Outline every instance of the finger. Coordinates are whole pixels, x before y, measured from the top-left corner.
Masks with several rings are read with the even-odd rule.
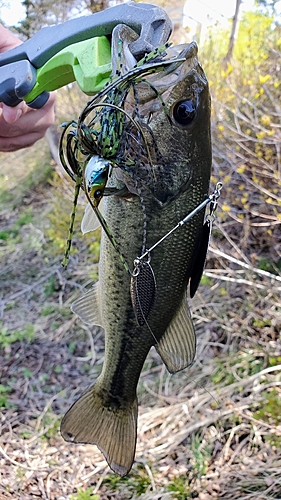
[[[24,107],[27,105],[25,103],[21,103],[14,107],[10,107],[4,104],[3,103],[2,112],[2,116],[5,121],[10,124],[11,124],[17,121],[22,115],[24,111]]]
[[[1,103],[0,106],[0,151],[7,152],[15,151],[27,147],[31,146],[45,135],[46,131],[54,122],[54,105],[56,96],[55,92],[52,92],[45,106],[39,109],[33,109],[27,106],[24,102],[14,108],[10,108]],[[21,109],[22,113],[19,119],[17,121],[17,109]],[[5,113],[5,121],[3,113]]]
[[[13,152],[18,150],[24,148],[32,146],[35,142],[42,138],[42,134],[41,133],[33,132],[34,133],[27,134],[21,136],[11,137],[0,137],[0,151],[3,152]]]

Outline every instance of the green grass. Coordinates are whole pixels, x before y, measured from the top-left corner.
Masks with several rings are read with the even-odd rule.
[[[8,408],[11,406],[9,402],[8,401],[9,394],[10,394],[12,390],[11,387],[0,384],[0,409],[3,408]]]
[[[56,290],[56,278],[53,276],[52,275],[46,283],[45,282],[44,289],[45,297],[47,298],[51,297]]]
[[[137,469],[137,473],[134,469],[128,476],[121,478],[114,474],[109,474],[103,482],[107,486],[109,490],[116,491],[124,490],[124,496],[126,499],[132,497],[125,496],[125,491],[131,492],[138,496],[139,496],[147,491],[151,484],[150,480],[146,471],[141,465]]]
[[[27,207],[19,216],[19,217],[15,224],[15,227],[19,227],[19,228],[32,222],[33,222],[34,218],[32,207]]]
[[[227,359],[217,360],[215,362],[216,369],[211,377],[211,381],[216,385],[223,384],[224,386],[233,384],[233,383],[237,382],[237,378],[233,374],[233,368],[235,368],[235,372],[240,379],[253,375],[261,371],[264,366],[264,359],[261,352],[259,357],[258,352],[254,355],[246,352],[241,351],[232,356],[228,355]]]
[[[281,395],[280,390],[273,388],[267,391],[262,393],[264,400],[262,407],[256,412],[255,411],[254,417],[259,420],[262,420],[272,425],[276,425],[277,426],[281,424]]]
[[[34,327],[31,323],[27,323],[29,324],[26,324],[23,330],[21,330],[9,331],[8,328],[0,325],[1,330],[0,331],[0,347],[4,349],[8,346],[14,343],[19,341],[23,341],[27,343],[31,343],[34,339],[35,335],[35,331]]]
[[[258,268],[265,271],[269,272],[273,274],[280,275],[281,267],[281,258],[276,262],[275,262],[270,259],[265,257],[261,257],[259,260],[258,264]]]
[[[85,490],[83,490],[79,488],[77,492],[77,494],[70,495],[70,500],[99,500],[100,498],[100,496],[92,493],[93,489],[94,488],[88,488]]]

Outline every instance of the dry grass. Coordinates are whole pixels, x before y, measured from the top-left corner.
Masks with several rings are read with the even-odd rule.
[[[0,400],[2,404],[0,431],[0,499],[96,500],[115,499],[169,500],[195,498],[206,500],[217,498],[233,500],[265,500],[281,498],[281,412],[280,391],[281,347],[280,342],[281,320],[281,280],[276,263],[280,254],[280,224],[275,210],[260,197],[260,188],[268,190],[270,186],[252,185],[249,175],[244,178],[245,188],[250,194],[249,207],[235,201],[241,182],[241,153],[241,149],[232,146],[214,130],[214,181],[220,179],[225,183],[203,281],[191,306],[198,336],[197,359],[191,368],[172,377],[168,374],[154,350],[150,352],[139,382],[139,418],[136,462],[128,478],[120,479],[110,472],[103,457],[94,446],[72,445],[63,441],[59,433],[59,421],[71,403],[100,373],[104,355],[103,335],[100,329],[91,331],[70,313],[69,305],[96,273],[95,253],[98,243],[87,243],[78,233],[74,242],[79,251],[72,256],[68,270],[63,272],[60,263],[63,251],[60,246],[67,230],[64,212],[70,210],[69,194],[64,182],[57,180],[55,188],[45,179],[37,179],[22,190],[26,173],[22,152],[8,157],[15,167],[11,174],[9,165],[3,173],[3,187],[11,189],[10,197],[1,200],[1,312],[0,339],[1,373]],[[42,142],[36,148],[24,153],[27,159],[38,158],[33,172],[40,171],[45,146]],[[260,158],[252,159],[250,152],[244,152],[249,170],[252,161],[263,162]]]

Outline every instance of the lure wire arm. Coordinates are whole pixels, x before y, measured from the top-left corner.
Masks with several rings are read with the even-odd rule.
[[[191,219],[199,212],[210,203],[210,213],[207,217],[207,221],[208,220],[212,221],[214,217],[214,213],[217,207],[217,204],[223,184],[221,182],[217,182],[214,192],[210,195],[191,212],[167,233],[161,238],[151,247],[139,257],[134,261],[139,265],[141,260],[150,255],[152,251],[175,231],[186,223]]]

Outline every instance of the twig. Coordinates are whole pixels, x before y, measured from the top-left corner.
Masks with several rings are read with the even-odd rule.
[[[38,431],[40,427],[41,423],[42,420],[50,408],[55,399],[61,394],[63,394],[64,391],[59,391],[61,392],[57,393],[48,400],[43,410],[39,416],[37,420],[35,430]],[[29,441],[31,442],[34,438],[33,438]],[[37,439],[37,435],[35,438]]]
[[[28,286],[22,290],[5,298],[3,298],[1,302],[5,303],[4,304],[8,303],[29,292],[44,282],[54,274],[57,272],[57,267],[53,269],[47,274],[31,285]]]
[[[261,270],[252,266],[249,265],[239,260],[238,260],[231,256],[219,250],[212,247],[209,247],[209,251],[234,263],[251,271],[262,276],[265,276],[271,279],[273,279],[281,282],[281,277],[268,272],[268,271]]]
[[[7,454],[0,445],[0,452],[4,457],[7,460],[14,465],[24,469],[27,470],[35,472],[39,470],[43,470],[49,467],[49,465],[33,468],[20,463],[14,460],[10,457]]]
[[[227,276],[222,276],[216,273],[204,271],[204,275],[214,279],[218,279],[224,281],[233,282],[239,284],[249,285],[256,288],[263,290],[267,290],[268,286],[267,285],[263,285],[241,278],[234,278]],[[281,291],[281,287],[278,287],[274,290],[279,291]]]
[[[245,260],[248,265],[251,265],[249,259],[247,258],[239,247],[238,244],[237,246],[233,240],[224,229],[220,223],[216,222],[216,226],[222,234],[231,245],[241,257]]]

